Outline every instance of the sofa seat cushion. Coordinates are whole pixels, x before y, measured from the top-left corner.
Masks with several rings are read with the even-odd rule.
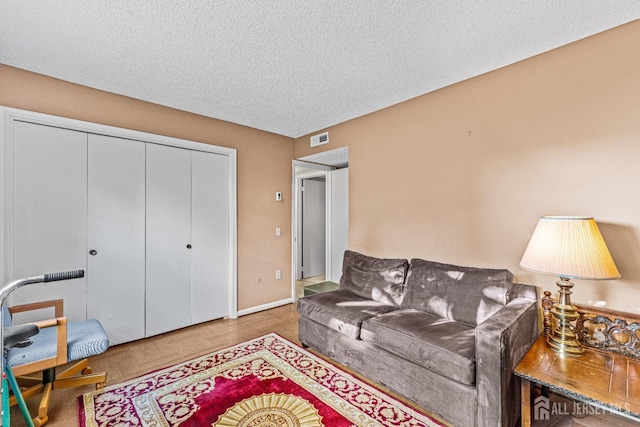
[[[363,321],[372,317],[389,312],[398,308],[383,303],[367,299],[344,290],[336,290],[316,294],[300,298],[297,303],[297,308],[300,315],[306,317],[347,336],[353,339],[359,339],[361,326]]]
[[[342,273],[340,281],[340,288],[351,292],[362,297],[392,305],[399,305],[409,264],[407,259],[384,259],[367,256],[353,251],[348,250],[344,252]]]
[[[477,326],[500,310],[510,301],[513,277],[512,273],[505,269],[491,269],[459,266],[418,259],[413,259],[410,266],[401,307],[421,310],[451,320],[464,323],[471,326]]]
[[[428,313],[413,309],[401,309],[366,320],[362,325],[361,338],[365,341],[371,342],[400,357],[404,358],[453,380],[469,385],[475,385],[475,328]]]

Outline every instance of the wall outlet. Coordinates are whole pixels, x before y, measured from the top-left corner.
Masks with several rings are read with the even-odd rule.
[[[281,228],[279,227],[277,227],[275,233],[276,236],[281,236]]]
[[[276,269],[276,272],[275,276],[276,280],[280,280],[282,277],[282,272],[279,268],[277,271]]]
[[[258,284],[262,284],[263,282],[261,275],[257,275],[256,278],[256,283]]]

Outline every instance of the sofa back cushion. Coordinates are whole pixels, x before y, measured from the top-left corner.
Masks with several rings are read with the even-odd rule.
[[[418,259],[413,259],[410,266],[401,306],[421,310],[451,320],[460,322],[472,326],[479,325],[503,307],[509,302],[513,278],[512,273],[505,269],[489,269],[457,266]]]
[[[352,251],[347,250],[344,255],[342,273],[340,281],[340,289],[347,290],[359,296],[388,304],[398,306],[400,301],[409,263],[407,259],[381,259],[368,256]]]

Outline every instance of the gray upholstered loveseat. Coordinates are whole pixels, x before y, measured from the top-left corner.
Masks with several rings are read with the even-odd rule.
[[[519,417],[520,403],[519,384],[512,371],[538,335],[537,316],[537,292],[534,286],[513,283],[513,275],[507,270],[462,267],[415,259],[410,262],[403,259],[378,259],[347,250],[344,257],[340,289],[298,299],[300,341],[364,376],[404,396],[456,426],[513,426]]]

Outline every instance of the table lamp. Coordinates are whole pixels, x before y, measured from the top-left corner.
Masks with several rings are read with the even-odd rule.
[[[539,220],[520,263],[523,269],[539,273],[558,276],[559,299],[552,309],[552,315],[558,320],[551,336],[546,338],[549,345],[557,353],[573,356],[580,356],[584,351],[570,322],[577,320],[579,316],[577,310],[571,303],[570,297],[573,284],[569,279],[615,279],[621,277],[594,219],[586,217],[571,217],[543,216]]]

